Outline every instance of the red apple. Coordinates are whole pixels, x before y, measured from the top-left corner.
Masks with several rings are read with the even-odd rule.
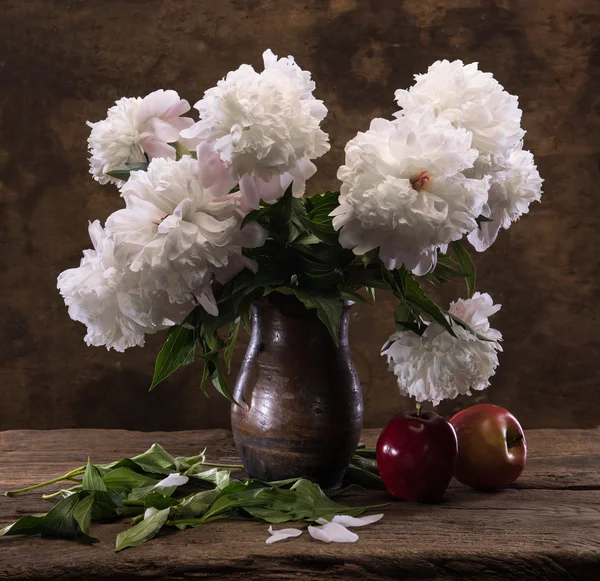
[[[484,490],[499,489],[513,483],[520,475],[526,464],[527,446],[523,430],[516,418],[506,409],[490,404],[478,404],[456,413],[450,420],[457,433],[459,449],[455,472],[456,479],[467,486]]]
[[[376,449],[376,461],[382,480],[391,494],[399,499],[426,502],[437,502],[441,499],[453,475],[457,451],[457,438],[452,425],[444,418],[433,412],[405,412],[394,417],[380,435]]]

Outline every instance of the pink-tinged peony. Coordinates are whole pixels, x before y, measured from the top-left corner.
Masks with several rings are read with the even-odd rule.
[[[193,119],[181,116],[190,110],[189,103],[172,90],[165,90],[160,89],[142,98],[121,98],[108,111],[106,119],[88,125],[92,128],[88,141],[90,157],[90,172],[96,180],[103,184],[110,182],[122,185],[121,181],[106,174],[126,163],[144,162],[148,159],[160,157],[175,159],[176,155],[175,149],[170,143],[178,142],[180,132],[194,124]]]
[[[282,195],[293,178],[295,195],[303,194],[305,181],[316,170],[310,161],[329,151],[328,137],[319,126],[327,111],[326,107],[312,95],[315,85],[309,72],[301,70],[291,57],[278,59],[269,49],[263,55],[264,71],[260,74],[247,64],[231,72],[214,87],[206,91],[203,98],[194,105],[200,114],[200,121],[182,133],[182,137],[206,142],[217,151],[235,179],[242,179],[243,189],[248,189],[248,207],[256,207],[255,196],[270,201]]]
[[[185,303],[193,294],[210,314],[217,314],[217,309],[210,285],[215,270],[237,267],[241,261],[231,258],[242,254],[242,247],[254,247],[262,245],[267,237],[264,229],[252,222],[241,228],[241,218],[237,210],[239,202],[236,196],[227,194],[218,180],[212,180],[210,187],[203,187],[203,166],[190,157],[185,156],[179,161],[157,158],[150,163],[147,171],[132,172],[128,182],[121,189],[127,208],[116,212],[107,219],[106,232],[126,255],[132,271],[141,272],[143,284],[149,289],[165,291],[172,302]]]

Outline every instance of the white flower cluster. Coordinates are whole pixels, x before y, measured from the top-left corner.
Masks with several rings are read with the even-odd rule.
[[[463,328],[457,324],[453,324],[454,338],[439,323],[433,322],[429,324],[422,336],[410,331],[397,332],[391,336],[389,344],[382,354],[387,356],[390,371],[396,375],[401,393],[415,398],[417,402],[430,401],[436,406],[442,399],[452,399],[460,395],[470,395],[470,389],[483,390],[489,385],[489,378],[493,375],[498,364],[497,352],[502,350],[499,343],[502,339],[501,333],[489,326],[488,318],[499,310],[502,305],[495,305],[488,294],[475,293],[472,299],[458,301],[450,305],[449,312],[469,326],[477,335]]]
[[[67,270],[58,277],[58,286],[72,318],[87,325],[86,343],[120,351],[135,345],[143,346],[145,335],[182,322],[197,303],[213,316],[219,314],[211,285],[215,279],[224,284],[246,267],[256,271],[256,264],[243,255],[243,249],[262,246],[267,232],[254,221],[242,226],[244,217],[263,200],[273,204],[292,182],[294,195],[303,195],[306,180],[317,170],[311,160],[329,151],[328,136],[319,127],[328,110],[312,94],[315,87],[309,72],[301,70],[291,57],[279,59],[269,50],[263,54],[265,70],[259,74],[246,64],[226,76],[196,104],[201,121],[182,116],[191,108],[175,91],[158,90],[143,98],[122,98],[109,110],[106,119],[89,124],[90,174],[102,184],[115,183],[120,189],[126,207],[110,215],[103,229],[98,221],[89,226],[94,249],[86,251],[79,267]],[[107,174],[114,169],[136,162],[148,164],[147,171],[132,171],[126,183]],[[195,152],[179,159],[177,144]]]
[[[312,95],[315,85],[309,72],[301,70],[291,56],[279,59],[268,49],[263,55],[264,71],[258,74],[251,65],[243,65],[231,72],[214,87],[206,91],[203,98],[194,105],[200,116],[200,121],[181,133],[186,139],[197,139],[212,145],[235,178],[244,178],[240,184],[243,194],[248,187],[251,206],[256,207],[258,197],[272,202],[282,194],[290,183],[294,182],[294,194],[300,197],[304,192],[305,182],[317,169],[311,161],[329,151],[328,135],[321,130],[320,123],[327,114],[327,107]]]
[[[465,65],[460,61],[441,61],[433,64],[425,75],[417,75],[415,85],[408,90],[397,90],[395,99],[402,108],[391,121],[376,118],[367,132],[360,133],[346,145],[346,163],[339,169],[338,177],[342,182],[339,207],[333,212],[335,229],[340,230],[340,243],[360,255],[377,248],[382,261],[390,269],[404,265],[419,276],[435,268],[437,249],[445,250],[448,243],[466,236],[478,251],[485,250],[493,243],[500,227],[507,228],[527,210],[530,203],[540,199],[542,182],[530,153],[522,150],[521,114],[516,97],[507,93],[491,74],[478,71],[476,63]],[[476,220],[481,216],[488,219],[479,226]]]

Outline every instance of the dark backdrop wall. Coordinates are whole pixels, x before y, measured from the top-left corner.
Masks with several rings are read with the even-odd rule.
[[[600,424],[600,337],[597,320],[600,285],[600,202],[598,193],[600,4],[597,0],[168,0],[2,0],[0,7],[0,428],[114,427],[145,430],[227,427],[228,405],[217,394],[207,399],[199,392],[200,365],[189,366],[150,394],[146,392],[162,337],[151,337],[146,347],[121,354],[83,345],[84,326],[71,321],[54,285],[58,272],[78,264],[82,249],[88,246],[87,220],[104,219],[122,204],[114,188],[93,183],[87,172],[85,120],[100,120],[110,105],[121,96],[142,96],[158,88],[173,88],[192,103],[228,71],[245,61],[260,67],[262,50],[269,47],[282,57],[292,53],[303,68],[313,71],[318,95],[331,108],[325,127],[331,134],[332,151],[319,161],[319,172],[310,185],[310,192],[337,187],[335,173],[343,158],[343,145],[374,116],[389,116],[394,110],[393,91],[410,85],[414,74],[441,58],[477,61],[521,100],[527,147],[534,151],[546,186],[542,204],[533,206],[530,215],[503,234],[489,252],[476,256],[479,273],[478,286],[504,305],[494,323],[506,337],[500,367],[488,391],[441,406],[445,414],[475,402],[490,401],[510,408],[529,427],[586,427]],[[392,299],[381,294],[375,307],[354,308],[351,341],[365,396],[367,426],[379,426],[407,403],[397,395],[394,379],[377,353],[391,331]],[[444,290],[446,301],[462,288]],[[239,363],[245,347],[240,344],[235,355]]]

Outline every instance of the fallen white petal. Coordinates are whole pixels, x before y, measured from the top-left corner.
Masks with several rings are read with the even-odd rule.
[[[302,534],[302,530],[290,528],[286,529],[282,529],[274,531],[271,525],[268,530],[271,535],[271,537],[266,540],[266,544],[271,544],[278,541],[293,537],[297,537]]]
[[[319,518],[315,521],[320,525],[324,525],[329,523],[330,521],[327,520],[323,518]]]
[[[338,515],[333,518],[332,522],[340,524],[346,527],[359,527],[374,523],[380,520],[383,516],[383,514],[378,514],[374,515],[370,515],[358,518],[346,515]]]
[[[178,473],[173,473],[168,476],[156,484],[155,487],[162,487],[179,486],[184,484],[188,482],[189,478],[186,476],[182,476]]]
[[[152,516],[158,512],[158,509],[154,507],[150,507],[146,509],[144,513],[144,520]]]
[[[340,524],[331,522],[320,526],[309,526],[308,529],[309,533],[313,538],[327,543],[332,542],[343,543],[356,542],[359,537],[354,533],[350,531]]]

